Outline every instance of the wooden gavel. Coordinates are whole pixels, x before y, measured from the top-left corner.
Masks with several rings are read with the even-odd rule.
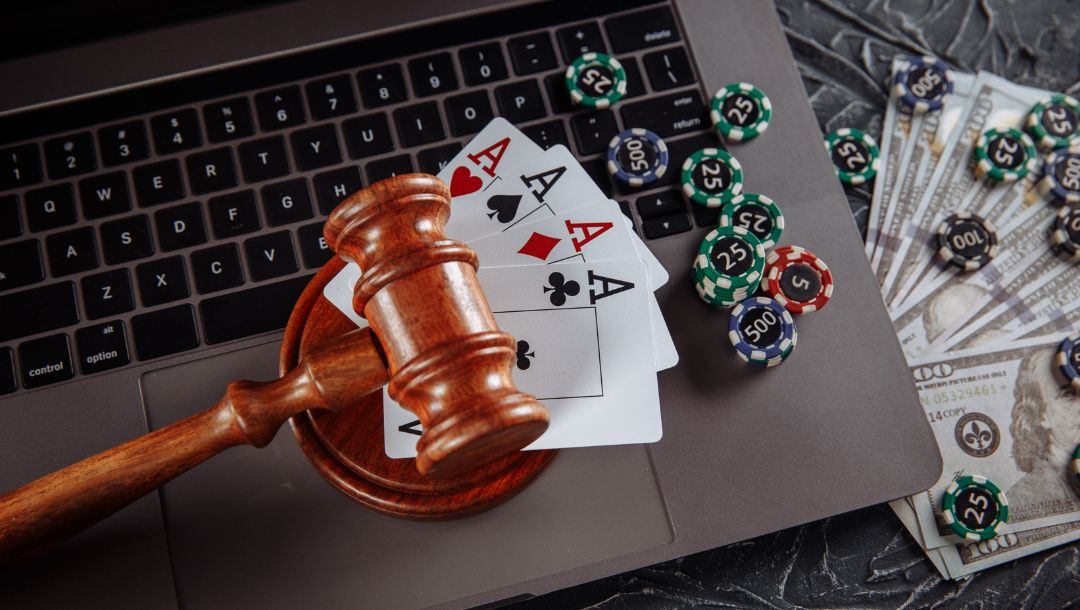
[[[329,246],[343,258],[357,262],[363,271],[354,291],[353,307],[367,319],[371,328],[357,329],[308,351],[304,359],[279,379],[264,383],[241,381],[230,383],[221,399],[208,410],[81,461],[0,496],[0,557],[11,557],[73,535],[224,450],[238,445],[266,446],[286,420],[309,409],[339,410],[358,404],[363,397],[387,384],[390,396],[417,416],[425,430],[417,445],[417,470],[431,477],[451,477],[512,454],[530,444],[548,428],[548,412],[535,398],[516,389],[511,377],[517,343],[498,328],[477,280],[477,255],[465,245],[447,238],[442,230],[450,213],[449,187],[436,178],[422,173],[386,179],[350,196],[336,208],[325,224],[324,234]]]

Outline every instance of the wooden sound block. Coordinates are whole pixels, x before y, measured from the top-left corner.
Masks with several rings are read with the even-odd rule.
[[[415,459],[389,459],[384,450],[382,391],[377,391],[364,398],[361,404],[336,412],[325,410],[307,411],[289,420],[301,448],[319,472],[337,488],[362,504],[385,514],[412,519],[443,519],[468,515],[491,508],[513,496],[535,478],[554,457],[556,451],[524,451],[459,476],[439,478],[419,474]],[[354,324],[322,295],[323,287],[345,266],[341,258],[335,257],[318,272],[304,291],[290,317],[281,348],[279,366],[282,374],[292,369],[311,347],[339,336],[355,328]]]

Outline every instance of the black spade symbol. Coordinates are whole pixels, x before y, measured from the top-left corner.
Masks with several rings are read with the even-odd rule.
[[[521,195],[494,195],[488,199],[487,206],[492,213],[488,214],[489,218],[497,219],[500,223],[505,224],[509,223],[516,217],[518,208],[522,197]]]

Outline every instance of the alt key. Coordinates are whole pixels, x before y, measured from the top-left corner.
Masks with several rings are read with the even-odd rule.
[[[122,366],[129,362],[129,357],[123,321],[113,321],[85,328],[80,329],[75,333],[75,337],[79,355],[80,370],[82,374],[91,374],[101,372]]]

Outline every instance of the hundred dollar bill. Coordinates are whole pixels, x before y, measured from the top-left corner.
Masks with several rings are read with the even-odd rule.
[[[901,240],[885,280],[886,291],[893,296],[886,302],[893,303],[903,289],[893,292],[893,286],[897,281],[902,288],[918,281],[932,263],[937,248],[933,239],[938,225],[951,213],[960,211],[983,212],[997,208],[993,204],[1008,196],[1005,191],[1018,190],[1020,198],[1030,183],[1001,184],[977,178],[971,168],[973,146],[984,131],[992,127],[1020,127],[1031,106],[1047,95],[1046,91],[1019,86],[992,74],[979,73],[974,84],[973,100],[958,127],[953,130],[928,185],[925,189],[911,218],[901,230]],[[1000,219],[1005,209],[993,215]],[[986,206],[988,197],[997,201]],[[1007,210],[1016,207],[1006,204]]]
[[[949,336],[997,295],[1011,296],[1016,289],[1015,280],[1022,275],[1039,272],[1052,264],[1053,254],[1043,232],[1039,230],[1031,230],[1031,226],[1043,226],[1053,215],[1053,210],[1046,206],[1033,206],[1023,211],[1009,226],[1000,243],[1000,252],[994,260],[976,272],[965,274],[958,269],[944,272],[924,289],[920,287],[919,297],[910,299],[894,315],[893,324],[905,353],[912,357],[919,354],[940,338]]]
[[[955,73],[954,78],[954,90],[945,100],[941,110],[920,115],[913,120],[908,144],[899,161],[898,179],[885,201],[882,222],[872,264],[880,284],[884,287],[892,261],[901,241],[901,228],[909,222],[915,210],[915,206],[928,183],[945,144],[967,108],[975,78],[973,74]]]
[[[1041,336],[1074,336],[1080,332],[1080,297],[1075,297],[1073,302],[1063,308],[1060,313],[1053,313],[1047,316],[1047,321],[1041,324],[1034,323],[1025,325],[1008,338],[1018,340]]]
[[[925,492],[910,496],[927,549],[965,542],[944,526],[940,514],[942,492],[957,476],[978,474],[986,477],[1003,490],[1009,502],[1009,518],[1001,534],[1016,533],[1080,520],[1080,498],[1069,468],[1080,431],[1080,397],[1056,378],[1053,363],[1060,339],[1044,337],[913,360],[910,364],[919,396],[943,457],[943,473],[938,482]]]
[[[892,84],[898,71],[907,66],[907,61],[901,57],[895,57],[892,62],[889,77],[886,85],[889,93],[882,130],[880,145],[880,151],[883,167],[875,179],[869,211],[865,247],[867,255],[873,266],[874,256],[878,241],[885,208],[882,202],[888,199],[888,194],[893,190],[897,174],[901,167],[899,160],[910,137],[912,114],[899,103],[896,91]]]
[[[1008,562],[1035,553],[1080,539],[1080,521],[1072,521],[1051,526],[1004,534],[986,541],[963,543],[937,549],[951,579],[959,579],[978,571]]]

